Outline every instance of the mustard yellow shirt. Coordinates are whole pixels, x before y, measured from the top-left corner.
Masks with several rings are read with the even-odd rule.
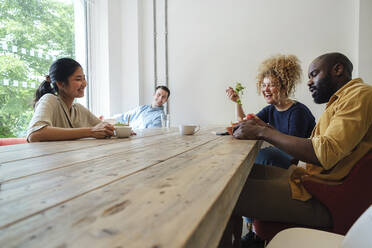
[[[337,91],[330,99],[325,109],[314,129],[310,138],[316,155],[322,166],[310,164],[306,164],[306,169],[298,167],[293,171],[289,181],[292,193],[292,198],[305,201],[311,198],[311,195],[306,191],[301,182],[301,177],[305,175],[310,175],[327,183],[336,182],[341,182],[347,176],[351,169],[372,147],[372,86],[364,83],[359,77],[350,81]]]

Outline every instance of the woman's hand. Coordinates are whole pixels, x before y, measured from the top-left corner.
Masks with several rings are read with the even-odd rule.
[[[92,132],[91,136],[95,138],[101,139],[113,136],[114,134],[114,126],[106,122],[102,122],[91,128],[91,132]]]
[[[232,87],[228,87],[226,90],[226,94],[229,99],[234,102],[237,102],[240,98],[238,94],[236,93]]]

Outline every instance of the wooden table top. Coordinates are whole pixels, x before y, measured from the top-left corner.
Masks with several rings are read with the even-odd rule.
[[[223,128],[204,127],[193,136],[181,136],[176,128],[145,130],[132,138],[99,140],[91,139],[73,141],[34,143],[0,147],[0,247],[113,247],[117,248],[136,247],[146,248],[181,247],[216,247],[257,154],[261,142],[237,140],[229,136],[217,136],[211,131],[221,131]]]

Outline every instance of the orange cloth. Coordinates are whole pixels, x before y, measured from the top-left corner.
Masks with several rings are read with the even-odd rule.
[[[306,164],[306,169],[298,167],[292,173],[289,180],[293,199],[305,201],[311,198],[311,196],[302,185],[301,178],[306,175],[309,175],[327,183],[341,182],[347,176],[351,169],[372,147],[372,86],[364,83],[360,78],[350,81],[337,91],[330,99],[325,109],[314,129],[310,138],[316,155],[322,166],[310,164]]]

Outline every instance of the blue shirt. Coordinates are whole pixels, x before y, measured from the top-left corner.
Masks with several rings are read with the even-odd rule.
[[[157,127],[161,127],[161,117],[164,113],[164,108],[163,106],[159,107],[154,107],[154,108],[150,105],[143,105],[134,109],[123,114],[118,115],[114,116],[116,117],[116,122],[124,123],[128,123],[128,118],[130,117],[129,123],[132,128],[135,129],[140,129]]]
[[[315,119],[310,110],[303,104],[299,102],[295,102],[290,108],[284,111],[278,111],[274,105],[269,105],[262,109],[257,115],[260,119],[269,124],[281,132],[288,135],[306,138],[310,137],[312,131],[315,125]]]

